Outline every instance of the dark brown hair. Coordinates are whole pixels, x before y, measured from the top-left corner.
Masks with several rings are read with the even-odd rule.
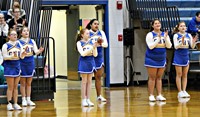
[[[152,26],[154,25],[155,21],[159,21],[161,23],[159,19],[154,19],[151,23],[150,27],[150,31],[153,31],[154,29]]]
[[[87,25],[86,27],[89,31],[91,29],[91,25],[92,25],[94,21],[99,21],[97,19],[94,19],[90,20],[90,21]]]

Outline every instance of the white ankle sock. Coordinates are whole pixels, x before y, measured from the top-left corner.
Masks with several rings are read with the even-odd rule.
[[[27,101],[31,101],[29,96],[28,98],[27,96]]]
[[[22,97],[22,100],[26,100],[26,97]]]

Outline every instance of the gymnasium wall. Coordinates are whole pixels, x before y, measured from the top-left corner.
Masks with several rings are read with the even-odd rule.
[[[119,34],[123,34],[123,10],[118,10],[116,7],[116,0],[109,0],[109,35],[109,39],[110,45],[109,43],[110,55],[110,84],[119,84],[124,83],[124,62],[123,55],[124,57],[123,48],[123,41],[118,41],[118,36]],[[124,5],[124,2],[123,3]]]
[[[56,54],[56,74],[59,75],[67,76],[67,51],[67,33],[66,33],[68,28],[67,27],[67,20],[66,11],[64,10],[53,10],[52,16],[51,29],[50,33],[50,37],[53,37],[55,39],[55,43],[56,49],[55,48]],[[81,5],[79,6],[80,14],[80,18],[82,19],[86,18],[93,19],[91,18],[96,18],[95,8],[94,7],[96,6],[88,5]],[[51,65],[53,65],[53,63],[51,60]],[[71,62],[73,62],[72,60]]]

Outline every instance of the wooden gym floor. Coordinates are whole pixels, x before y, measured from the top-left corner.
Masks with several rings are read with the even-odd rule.
[[[103,88],[102,95],[107,98],[108,101],[106,103],[96,102],[96,93],[95,88],[93,82],[91,98],[92,102],[96,105],[93,107],[81,107],[81,100],[80,81],[70,81],[63,79],[57,79],[57,91],[55,94],[55,99],[52,101],[45,100],[39,101],[34,102],[38,105],[35,107],[26,107],[22,109],[24,110],[18,111],[6,111],[6,104],[0,105],[0,117],[200,117],[200,93],[199,88],[197,89],[193,88],[189,88],[188,91],[192,98],[186,98],[179,100],[177,98],[177,91],[175,87],[168,87],[167,85],[163,86],[163,93],[167,100],[166,102],[161,102],[149,103],[148,98],[148,93],[146,85],[127,87],[119,87]]]

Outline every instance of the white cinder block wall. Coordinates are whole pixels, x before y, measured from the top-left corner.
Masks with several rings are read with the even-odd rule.
[[[123,34],[123,10],[118,10],[116,6],[116,1],[118,0],[109,0],[109,38],[110,60],[110,84],[119,84],[124,83],[124,67],[123,50],[123,41],[118,41],[118,34]],[[124,3],[122,4],[125,4],[124,0],[120,0]]]

